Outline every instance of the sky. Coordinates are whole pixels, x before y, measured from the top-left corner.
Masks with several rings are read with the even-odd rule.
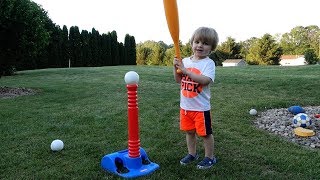
[[[295,26],[303,26],[316,25],[320,28],[320,10],[316,2],[319,0],[218,0],[177,0],[180,30],[179,37],[183,44],[187,43],[195,29],[201,26],[205,26],[215,28],[219,35],[220,43],[225,41],[229,37],[234,38],[237,42],[246,40],[255,37],[259,38],[267,33],[274,35],[290,32]],[[72,26],[78,26],[80,30],[88,30],[90,33],[93,27],[101,34],[110,32],[116,30],[118,37],[118,42],[124,42],[125,35],[128,34],[135,37],[136,44],[142,42],[149,40],[158,41],[162,41],[168,44],[173,44],[167,25],[163,5],[163,0],[32,0],[46,10],[51,20],[62,28],[64,24],[69,28]]]

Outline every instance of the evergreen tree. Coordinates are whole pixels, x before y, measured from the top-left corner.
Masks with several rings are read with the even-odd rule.
[[[77,26],[73,26],[71,27],[70,28],[69,38],[70,46],[70,56],[71,66],[75,67],[79,67],[83,66],[84,63],[80,61],[83,60],[79,57],[81,57],[81,42],[79,28]]]
[[[119,51],[118,46],[117,35],[116,31],[112,31],[110,35],[111,35],[111,51],[112,65],[119,65]]]
[[[130,53],[128,53],[129,63],[127,64],[131,65],[135,65],[137,64],[136,61],[136,53],[137,55],[136,50],[136,42],[134,36],[131,36],[130,40],[131,46],[130,45],[131,49]]]
[[[102,64],[103,66],[107,66],[108,64],[108,58],[109,60],[108,53],[109,53],[108,44],[109,40],[108,39],[108,35],[106,34],[102,34],[101,37],[101,46]]]
[[[61,59],[61,67],[68,67],[70,57],[70,53],[69,53],[70,51],[68,35],[68,29],[66,25],[64,25],[62,30],[61,37],[62,42],[61,47],[62,50],[61,55],[62,56]]]
[[[90,41],[90,46],[92,54],[92,63],[91,61],[90,66],[99,66],[103,63],[100,63],[100,52],[99,37],[100,35],[98,31],[93,28],[92,29]]]
[[[124,59],[126,59],[125,50],[124,44],[120,42],[119,44],[118,42],[119,57],[119,65],[124,65],[126,60]]]
[[[225,59],[240,59],[242,58],[241,53],[241,47],[239,43],[236,43],[235,39],[228,36],[227,41],[223,42],[218,48],[219,51],[225,54]]]
[[[270,34],[266,34],[260,39],[259,39],[253,43],[249,50],[249,54],[247,56],[247,62],[250,64],[271,65],[274,65],[279,64],[279,60],[281,55],[282,55],[282,50],[275,41]]]
[[[87,67],[88,65],[89,67],[92,61],[92,53],[90,43],[90,38],[91,36],[87,30],[82,30],[81,35],[81,49],[83,66]]]
[[[54,26],[53,28],[52,26],[52,31],[48,48],[48,58],[49,62],[47,67],[55,68],[57,67],[61,67],[62,49],[62,32],[59,26]]]
[[[105,51],[106,56],[105,60],[106,60],[105,64],[108,66],[111,66],[112,64],[112,55],[111,40],[111,33],[109,32],[110,33],[106,34],[105,38],[105,42],[106,46],[105,44],[106,50],[105,48],[106,53]]]

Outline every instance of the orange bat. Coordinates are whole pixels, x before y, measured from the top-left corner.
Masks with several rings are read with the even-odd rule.
[[[179,43],[179,21],[177,4],[176,0],[163,0],[165,13],[168,27],[173,41],[175,50],[175,54],[176,58],[180,59],[181,61],[181,57]],[[182,73],[180,69],[177,69],[177,73]]]

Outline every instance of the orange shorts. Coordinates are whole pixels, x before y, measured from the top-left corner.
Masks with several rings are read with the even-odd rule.
[[[185,131],[196,130],[196,133],[200,136],[205,136],[211,134],[212,134],[211,114],[210,111],[189,111],[182,109],[180,109],[180,130]]]

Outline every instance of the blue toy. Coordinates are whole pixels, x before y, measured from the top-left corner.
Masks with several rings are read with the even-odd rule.
[[[288,108],[288,111],[293,114],[296,115],[300,113],[305,113],[305,110],[300,106],[292,106]]]
[[[159,165],[150,161],[144,149],[140,147],[140,156],[136,158],[133,158],[129,157],[129,154],[128,149],[109,154],[104,156],[101,161],[101,166],[106,170],[116,175],[120,176],[124,178],[134,178],[150,174],[159,168]]]

